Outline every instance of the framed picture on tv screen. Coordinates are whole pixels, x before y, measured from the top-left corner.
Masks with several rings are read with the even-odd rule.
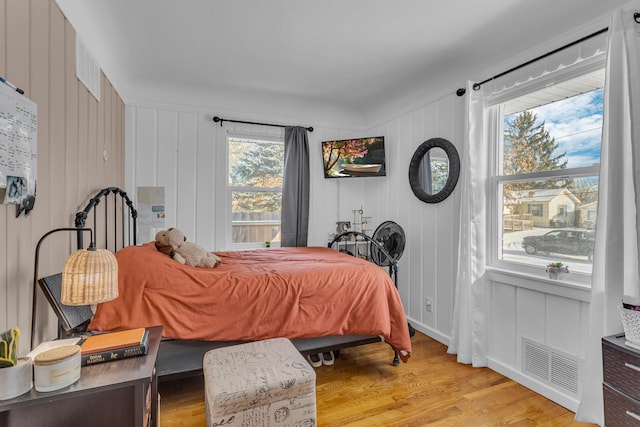
[[[322,146],[323,168],[325,178],[371,177],[376,176],[386,176],[385,155],[384,136],[373,137],[328,141],[323,141]]]

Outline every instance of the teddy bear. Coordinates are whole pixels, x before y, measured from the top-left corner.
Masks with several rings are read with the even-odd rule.
[[[207,251],[195,243],[191,242],[187,242],[186,236],[178,228],[168,228],[170,229],[160,231],[156,234],[155,241],[155,245],[157,250],[170,256],[175,260],[181,263],[194,267],[201,267],[214,268],[220,263],[221,259],[214,254]]]

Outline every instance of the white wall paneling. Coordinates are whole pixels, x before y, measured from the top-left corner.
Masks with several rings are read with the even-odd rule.
[[[581,302],[566,298],[553,295],[546,295],[546,325],[547,329],[546,333],[547,339],[545,344],[562,351],[576,356],[580,353],[581,341],[580,343],[582,325],[589,322],[582,322],[581,315]]]
[[[176,225],[177,219],[178,157],[178,146],[179,142],[178,133],[178,113],[174,111],[159,110],[158,113],[157,133],[151,132],[149,138],[157,137],[158,141],[157,146],[157,167],[156,171],[150,171],[155,173],[153,183],[149,186],[155,186],[164,187],[165,191],[165,225]]]
[[[546,326],[547,322],[546,309],[546,295],[543,293],[520,288],[517,293],[516,300],[516,311],[517,317],[515,320],[519,326],[518,334],[538,342],[543,343],[547,343]],[[529,319],[539,319],[534,323]]]
[[[340,130],[314,127],[314,131],[308,134],[309,143],[310,169],[311,178],[310,183],[310,202],[309,211],[310,213],[308,239],[310,245],[318,245],[323,246],[328,243],[329,234],[335,232],[338,215],[338,199],[337,195],[339,190],[338,180],[334,179],[324,179],[323,172],[321,141],[340,139],[342,138]]]
[[[197,146],[199,142],[197,137],[198,129],[198,118],[195,114],[181,111],[178,115],[177,173],[176,194],[176,226],[182,230],[189,240],[194,240],[197,233],[196,228],[196,216],[199,214],[198,209],[198,196],[196,192],[198,182],[202,181],[199,176],[200,171],[197,167]],[[203,143],[211,144],[210,140]],[[208,198],[203,193],[202,198]]]
[[[516,356],[517,348],[517,305],[516,303],[517,289],[507,284],[499,283],[492,283],[490,287],[490,329],[491,333],[489,337],[490,341],[489,352],[492,358],[508,366],[517,366],[517,360]]]
[[[149,109],[138,109],[135,113],[136,123],[134,127],[135,131],[135,149],[134,151],[136,160],[135,171],[135,187],[128,192],[135,197],[136,193],[135,188],[139,186],[151,186],[155,185],[156,170],[158,166],[157,162],[158,128],[158,111]]]

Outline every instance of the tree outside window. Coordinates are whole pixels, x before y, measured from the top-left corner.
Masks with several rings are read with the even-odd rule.
[[[261,243],[266,241],[275,242],[280,241],[280,221],[284,159],[284,144],[280,141],[274,141],[233,137],[229,137],[229,188],[231,192],[232,232],[232,243]]]

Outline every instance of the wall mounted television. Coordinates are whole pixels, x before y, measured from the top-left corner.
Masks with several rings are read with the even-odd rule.
[[[369,177],[386,175],[384,136],[372,137],[340,140],[326,141],[322,142],[323,169],[325,178]]]

